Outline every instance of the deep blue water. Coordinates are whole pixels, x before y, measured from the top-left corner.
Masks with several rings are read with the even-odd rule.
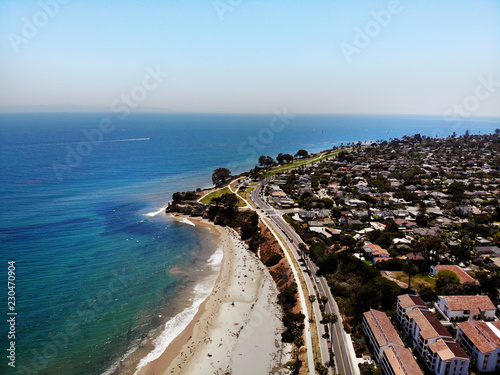
[[[151,330],[163,323],[157,316],[175,312],[173,301],[183,287],[194,280],[188,274],[168,272],[173,269],[188,270],[203,257],[199,235],[194,228],[167,220],[164,215],[146,216],[166,205],[173,192],[211,185],[211,174],[216,167],[227,167],[237,173],[253,167],[261,154],[275,156],[280,152],[293,154],[299,149],[320,151],[341,143],[394,138],[417,133],[430,136],[445,136],[454,132],[489,133],[500,127],[500,120],[475,120],[457,124],[437,119],[412,117],[328,116],[298,116],[282,120],[275,115],[225,115],[133,114],[121,121],[113,114],[0,114],[0,213],[1,275],[7,280],[7,260],[16,260],[16,371],[8,366],[4,356],[0,363],[0,372],[8,374],[36,373],[43,374],[101,374]],[[1,324],[0,349],[8,349],[7,325]],[[103,119],[110,119],[112,129],[106,133],[97,131]],[[6,288],[2,312],[6,317]]]

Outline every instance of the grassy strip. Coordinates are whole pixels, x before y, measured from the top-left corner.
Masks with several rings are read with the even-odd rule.
[[[287,171],[298,168],[298,167],[319,162],[339,154],[343,150],[338,149],[328,153],[323,153],[313,158],[301,159],[295,160],[291,163],[286,165],[274,167],[266,173],[266,177],[272,176],[277,173],[281,173]],[[350,151],[350,149],[344,149],[344,151]]]
[[[252,204],[250,197],[250,193],[256,188],[254,187],[248,186],[244,191],[240,190],[239,189],[237,193],[250,204]]]
[[[223,188],[215,191],[209,194],[203,198],[200,202],[206,204],[210,204],[212,199],[218,197],[222,196],[224,194],[233,194],[227,186]],[[245,203],[238,197],[238,202],[237,207],[244,207]]]

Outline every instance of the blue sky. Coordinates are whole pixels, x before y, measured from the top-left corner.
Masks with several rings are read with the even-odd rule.
[[[356,113],[441,115],[462,110],[473,116],[500,116],[500,2],[495,0],[310,1],[298,0],[267,1],[259,0],[156,1],[108,0],[104,1],[54,0],[29,1],[1,0],[0,5],[0,106],[62,105],[69,104],[109,108],[124,104],[124,96],[133,94],[129,108],[163,108],[174,111],[195,112],[270,113],[273,109],[286,107],[290,113]],[[160,78],[149,77],[151,70],[161,72]]]

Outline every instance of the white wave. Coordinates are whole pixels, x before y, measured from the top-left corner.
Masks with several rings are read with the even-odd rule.
[[[216,275],[205,280],[201,283],[195,286],[194,290],[195,296],[192,300],[192,305],[183,310],[182,312],[175,316],[165,324],[163,332],[154,341],[155,348],[145,357],[141,359],[134,374],[137,375],[140,369],[149,363],[159,358],[169,345],[188,325],[191,322],[198,311],[201,304],[210,294],[215,284]]]
[[[137,138],[133,139],[124,139],[116,140],[100,141],[104,143],[115,142],[120,142],[137,141],[143,141],[150,140],[150,138]]]
[[[156,211],[144,214],[144,216],[147,216],[152,217],[164,212],[167,207],[164,207]]]
[[[183,217],[181,218],[178,219],[178,220],[183,223],[186,224],[194,226],[196,226],[196,224],[195,224],[188,219]]]
[[[222,247],[218,247],[217,249],[211,256],[208,260],[208,264],[212,267],[212,269],[216,270],[220,269],[220,266],[222,262],[224,256]]]

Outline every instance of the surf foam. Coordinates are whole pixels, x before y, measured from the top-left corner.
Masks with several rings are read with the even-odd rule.
[[[188,325],[191,322],[198,311],[200,306],[203,302],[210,294],[214,287],[217,275],[213,275],[195,286],[194,291],[195,296],[192,299],[192,304],[167,322],[165,324],[163,332],[154,340],[154,344],[155,348],[145,357],[141,359],[134,374],[137,375],[141,368],[160,357],[169,345]],[[222,258],[218,252],[222,253],[222,249],[217,249],[216,253],[213,254],[208,261],[212,267],[220,266]]]

